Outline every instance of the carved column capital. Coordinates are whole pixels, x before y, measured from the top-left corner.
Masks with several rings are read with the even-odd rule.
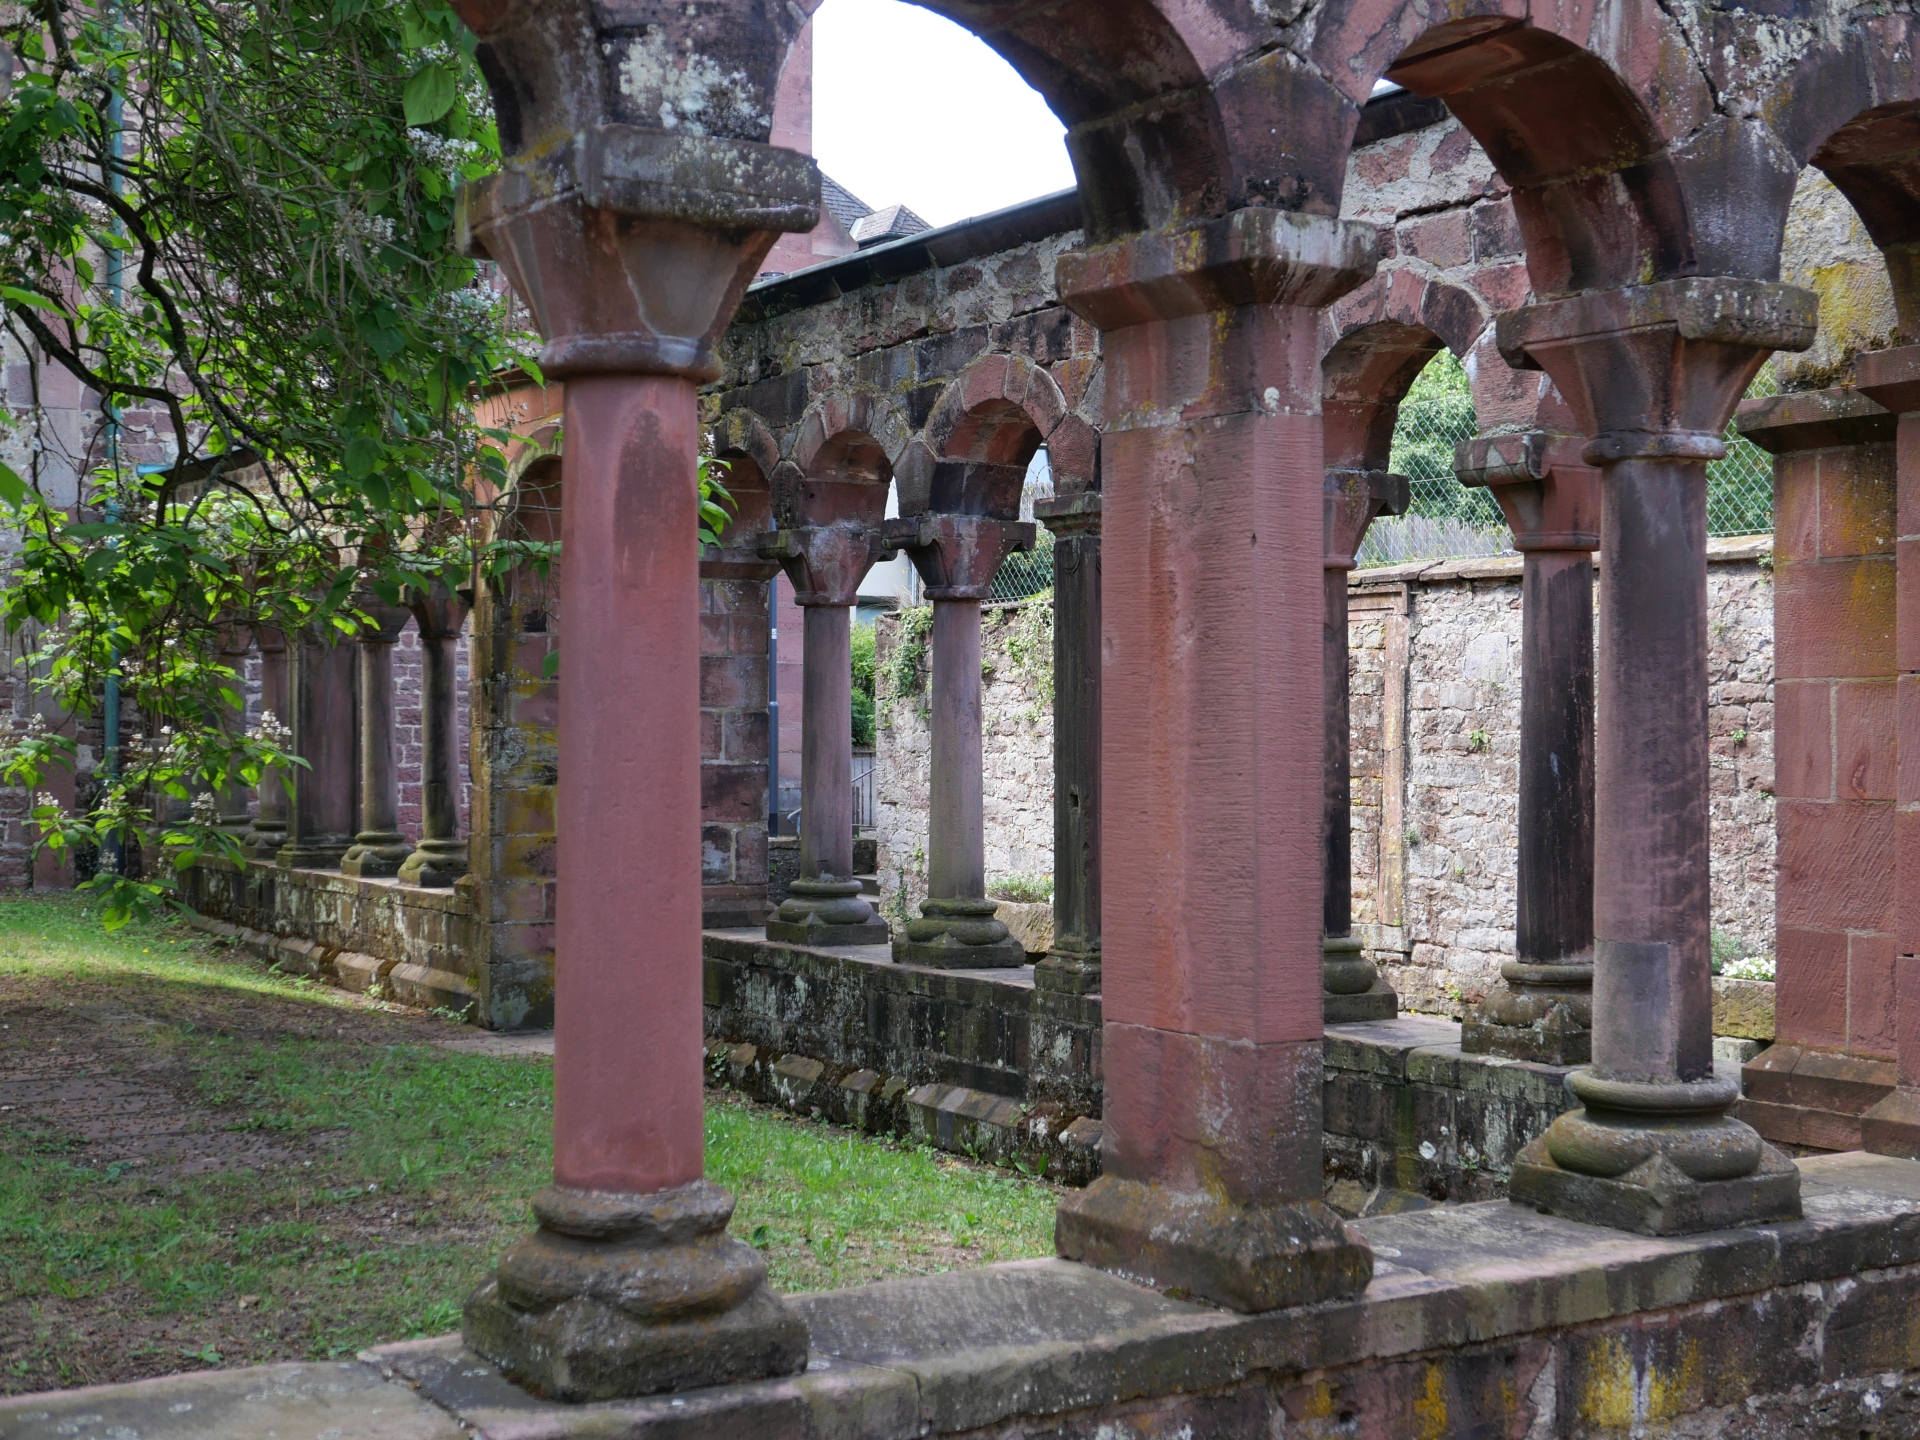
[[[1809,348],[1817,329],[1818,300],[1811,291],[1777,283],[1724,278],[1696,277],[1584,294],[1540,303],[1498,316],[1496,334],[1501,353],[1514,367],[1546,370],[1590,437],[1584,452],[1589,463],[1604,465],[1627,459],[1717,459],[1725,452],[1721,434],[1741,396],[1771,351]]]
[[[745,141],[645,129],[627,124],[598,124],[576,132],[556,148],[513,155],[498,172],[461,188],[457,240],[464,251],[499,262],[545,338],[541,367],[551,379],[590,373],[655,373],[709,381],[721,373],[715,347],[744,291],[781,231],[807,231],[819,222],[819,173],[812,159],[782,148]]]
[[[414,587],[407,592],[406,599],[409,610],[416,622],[421,643],[458,638],[471,608],[471,593],[451,588],[442,581],[435,580],[429,587]]]
[[[1034,548],[1036,533],[1034,522],[1013,522],[971,515],[935,513],[886,521],[884,533],[889,547],[906,552],[925,583],[929,600],[983,600],[1007,554]]]
[[[768,581],[778,574],[783,566],[780,559],[771,557],[766,553],[767,547],[777,544],[777,531],[725,543],[708,544],[701,552],[699,571],[702,580]]]
[[[361,643],[394,644],[414,613],[407,605],[389,604],[371,593],[362,592],[353,597],[352,608],[361,618],[363,623],[356,637]]]
[[[892,557],[894,549],[880,528],[857,524],[799,527],[775,531],[763,539],[758,552],[764,558],[780,563],[793,585],[798,606],[851,606],[857,601],[858,586],[875,563]]]
[[[1521,551],[1591,551],[1600,547],[1600,471],[1584,458],[1585,437],[1540,430],[1481,436],[1456,446],[1455,473],[1462,486],[1489,488],[1513,532],[1515,548]]]
[[[1035,519],[1057,537],[1084,535],[1098,536],[1101,530],[1102,498],[1100,491],[1085,491],[1035,499],[1034,508]]]
[[[1378,260],[1377,233],[1373,225],[1292,211],[1250,208],[1188,226],[1151,232],[1063,255],[1056,265],[1056,282],[1064,304],[1104,332],[1150,321],[1177,319],[1250,305],[1323,307],[1372,276]]]
[[[1380,470],[1329,468],[1324,473],[1323,498],[1323,552],[1325,569],[1353,570],[1357,552],[1372,521],[1383,515],[1404,515],[1410,502],[1410,483],[1407,477]]]

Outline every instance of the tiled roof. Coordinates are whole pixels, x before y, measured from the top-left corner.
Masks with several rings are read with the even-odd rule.
[[[858,221],[872,213],[872,209],[831,177],[822,173],[822,205],[842,226],[850,231]]]
[[[924,232],[932,228],[925,220],[903,204],[895,204],[865,215],[849,228],[854,242],[863,247]]]

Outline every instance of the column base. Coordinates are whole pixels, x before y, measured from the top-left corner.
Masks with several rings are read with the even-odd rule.
[[[1872,1153],[1920,1160],[1920,1090],[1902,1086],[1894,1090],[1865,1111],[1861,1119],[1862,1148]]]
[[[904,937],[894,937],[892,945],[894,963],[949,969],[1015,968],[1026,964],[1026,951],[995,916],[997,905],[986,899],[928,899],[921,906],[922,918],[908,923]]]
[[[352,845],[351,837],[322,835],[287,841],[273,857],[281,868],[336,869]]]
[[[807,1367],[809,1347],[805,1324],[766,1284],[766,1264],[757,1251],[725,1234],[734,1201],[722,1188],[703,1180],[655,1195],[633,1196],[548,1187],[533,1200],[541,1229],[503,1255],[497,1273],[483,1282],[465,1306],[463,1332],[466,1345],[536,1394],[571,1403],[637,1396],[799,1373]]]
[[[1320,1199],[1264,1206],[1240,1206],[1205,1195],[1171,1193],[1155,1185],[1108,1175],[1061,1199],[1056,1216],[1056,1253],[1172,1294],[1204,1299],[1247,1314],[1357,1297],[1373,1278],[1373,1256],[1360,1234]]]
[[[449,888],[469,871],[468,842],[458,839],[426,839],[405,858],[397,869],[397,877],[404,883],[421,888]]]
[[[1749,1126],[1724,1112],[1738,1097],[1737,1082],[1719,1079],[1661,1084],[1610,1081],[1584,1070],[1568,1077],[1568,1087],[1586,1106],[1563,1115],[1515,1157],[1509,1188],[1511,1201],[1575,1220],[1650,1235],[1673,1235],[1801,1217],[1800,1176],[1791,1161]]]
[[[1101,988],[1101,951],[1097,948],[1081,950],[1060,948],[1052,951],[1035,963],[1034,983],[1036,989],[1053,993],[1075,995],[1098,993]]]
[[[1379,975],[1374,963],[1364,958],[1362,942],[1353,936],[1323,936],[1323,1024],[1343,1024],[1392,1019],[1398,1015],[1397,995]]]
[[[1504,987],[1468,1010],[1462,1024],[1462,1051],[1557,1066],[1587,1065],[1591,1062],[1592,968],[1590,963],[1550,964],[1508,961],[1502,968]]]
[[[892,931],[862,895],[858,880],[800,879],[791,882],[789,895],[765,925],[768,940],[818,947],[887,944]]]
[[[376,832],[362,831],[340,861],[342,873],[361,878],[389,878],[395,876],[413,851],[410,843],[397,832]]]
[[[243,851],[249,859],[271,862],[276,861],[279,851],[288,843],[284,825],[263,829],[256,823],[241,839]]]

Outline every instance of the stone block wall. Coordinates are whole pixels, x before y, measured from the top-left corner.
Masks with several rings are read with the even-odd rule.
[[[767,791],[769,744],[768,687],[768,584],[760,580],[701,580],[702,881],[706,926],[755,925],[764,920],[767,867]]]
[[[1357,571],[1350,582],[1354,896],[1357,929],[1410,1010],[1454,1017],[1498,981],[1500,963],[1512,954],[1517,856],[1517,762],[1519,717],[1520,561],[1515,556]],[[1709,568],[1713,926],[1741,954],[1772,953],[1774,941],[1773,598],[1770,539],[1712,542]],[[1027,648],[1021,608],[1009,607],[985,627],[983,693],[988,874],[1049,873],[1052,841],[1051,646]],[[881,704],[875,751],[883,912],[898,923],[924,894],[928,738],[913,692]],[[897,616],[880,622],[881,671],[889,671],[906,622]]]
[[[1053,868],[1052,608],[1046,600],[984,607],[982,627],[982,735],[986,868],[989,879],[1050,876]],[[876,643],[879,698],[876,705],[875,791],[881,912],[897,926],[916,916],[925,893],[931,752],[925,631],[918,617],[911,612],[879,618]]]

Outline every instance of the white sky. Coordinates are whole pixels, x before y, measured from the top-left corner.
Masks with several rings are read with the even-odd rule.
[[[934,226],[944,225],[1074,185],[1074,178],[1063,144],[1063,128],[1042,99],[991,48],[952,22],[900,0],[828,0],[814,16],[814,152],[823,170],[871,207],[903,202]]]

